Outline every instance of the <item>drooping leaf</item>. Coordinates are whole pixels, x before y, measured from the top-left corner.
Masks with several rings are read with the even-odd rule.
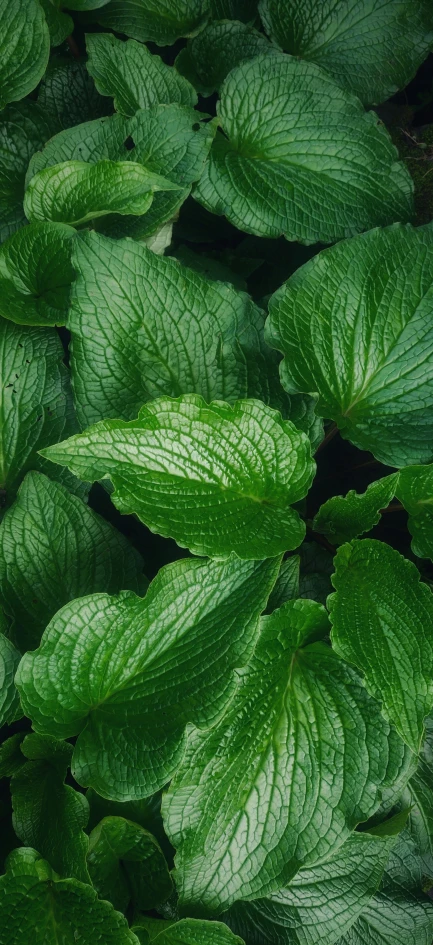
[[[98,17],[98,23],[116,32],[125,34],[141,42],[146,42],[150,41],[162,46],[173,44],[177,39],[195,34],[205,25],[209,12],[209,0],[111,0]]]
[[[88,866],[91,880],[100,898],[109,900],[117,911],[125,913],[131,902],[139,910],[146,911],[156,908],[168,898],[172,891],[172,883],[166,862],[161,849],[152,834],[135,823],[118,816],[110,816],[105,818],[93,829],[89,839]]]
[[[43,75],[48,63],[50,48],[50,36],[43,10],[38,0],[0,0],[0,18],[2,33],[0,52],[0,111],[7,103],[20,101],[36,87]]]
[[[15,686],[14,678],[17,667],[21,658],[21,654],[4,634],[0,632],[0,727],[5,724],[9,724],[22,717],[19,695]]]
[[[346,496],[335,496],[326,501],[320,508],[313,521],[313,529],[317,532],[323,534],[334,544],[341,544],[371,530],[380,521],[380,511],[388,506],[394,496],[399,477],[398,472],[374,482],[369,485],[365,493],[359,494],[351,489]]]
[[[87,481],[109,478],[114,485],[113,502],[122,513],[135,514],[155,533],[174,538],[177,543],[197,554],[227,557],[233,552],[241,558],[252,559],[271,557],[300,546],[305,534],[305,525],[291,506],[305,496],[314,477],[315,467],[308,438],[289,421],[283,421],[280,414],[256,400],[237,401],[233,407],[223,402],[206,403],[201,397],[191,394],[174,399],[162,397],[142,407],[137,421],[105,420],[60,445],[43,451],[43,455]]]
[[[376,104],[390,97],[401,88],[406,86],[428,54],[433,44],[433,11],[429,0],[421,0],[414,4],[409,0],[389,0],[385,3],[376,3],[372,0],[310,0],[260,0],[259,11],[265,29],[277,43],[290,53],[316,63],[331,73],[337,83],[355,94],[364,102]]]
[[[188,80],[201,95],[208,96],[218,90],[229,72],[243,61],[255,58],[259,54],[273,54],[276,49],[262,33],[252,27],[238,21],[225,20],[221,22],[212,22],[194,38],[189,41],[187,45],[176,58],[175,65],[178,72]]]
[[[106,901],[98,899],[96,892],[91,886],[72,879],[59,880],[46,861],[30,848],[23,847],[11,853],[6,864],[6,874],[0,878],[0,945],[20,945],[24,942],[30,942],[34,945],[53,945],[60,942],[65,945],[138,945],[138,939],[129,929],[125,918]]]
[[[343,242],[319,254],[303,266],[274,295],[269,303],[268,342],[286,355],[280,369],[282,383],[289,392],[318,392],[318,415],[335,420],[343,436],[362,449],[369,450],[384,464],[398,466],[431,461],[433,454],[433,414],[430,404],[433,388],[433,331],[431,319],[431,300],[433,296],[433,229],[426,227],[396,226],[375,230]]]
[[[76,234],[73,228],[60,223],[49,223],[43,222],[30,224],[13,234],[0,248],[0,315],[18,324],[47,326],[64,325],[66,321],[70,302],[70,288],[75,274],[71,264],[71,238]]]
[[[44,858],[48,858],[62,878],[74,877],[84,883],[89,882],[89,875],[86,864],[88,838],[84,832],[88,820],[89,808],[85,796],[64,783],[73,750],[72,745],[53,738],[32,733],[25,738],[21,745],[21,751],[27,761],[12,778],[11,787],[13,810],[13,823],[16,834],[25,846],[35,846]]]
[[[194,106],[197,102],[197,95],[192,85],[172,67],[166,65],[158,55],[154,55],[143,45],[133,40],[123,42],[111,34],[95,34],[86,35],[88,58],[87,68],[102,96],[112,97],[117,111],[128,117],[133,116],[138,110],[159,104],[177,103],[187,106]]]
[[[196,197],[208,210],[227,217],[237,228],[252,234],[270,237],[284,236],[305,243],[332,242],[381,224],[390,223],[397,219],[405,221],[411,217],[413,184],[404,165],[398,161],[396,150],[386,130],[373,112],[364,113],[360,101],[339,88],[328,75],[315,65],[282,54],[262,55],[231,70],[222,87],[218,111],[222,132],[217,133],[208,164],[194,192]]]
[[[192,918],[184,919],[174,922],[164,921],[146,917],[142,917],[139,925],[134,925],[133,930],[137,935],[144,934],[139,942],[154,942],[158,945],[244,945],[241,939],[233,934],[223,922],[197,920]]]
[[[412,542],[411,547],[413,552],[421,558],[433,558],[433,465],[425,466],[412,466],[401,469],[395,494],[409,514],[408,528],[412,536]]]
[[[365,539],[341,546],[335,559],[335,573],[332,579],[336,592],[330,599],[333,646],[342,657],[355,665],[364,673],[366,685],[373,696],[381,700],[383,713],[394,725],[405,742],[414,752],[418,753],[423,737],[423,720],[433,707],[433,594],[428,586],[421,583],[418,569],[391,547],[377,540]]]
[[[13,619],[10,635],[22,651],[35,648],[39,643],[43,631],[56,612],[67,602],[93,592],[117,593],[121,590],[129,589],[141,593],[145,591],[146,581],[142,573],[143,564],[141,556],[132,548],[122,534],[59,484],[36,472],[31,472],[25,477],[13,506],[5,514],[0,531],[0,599],[6,611]]]
[[[25,709],[36,730],[60,738],[78,734],[72,768],[78,782],[92,787],[104,796],[121,801],[149,796],[167,783],[184,752],[186,724],[192,723],[202,729],[214,724],[230,700],[236,685],[233,670],[248,659],[257,634],[257,617],[264,608],[278,571],[279,559],[245,563],[233,558],[225,562],[185,559],[161,569],[142,600],[128,591],[116,598],[98,594],[73,601],[57,613],[45,631],[39,649],[23,656],[16,681],[25,702]]]
[[[199,394],[207,401],[224,400],[232,403],[244,397],[256,397],[290,417],[291,411],[278,379],[278,357],[263,342],[264,315],[245,294],[236,292],[230,285],[212,282],[169,259],[156,257],[143,246],[128,240],[114,242],[91,232],[76,240],[73,264],[77,274],[68,324],[73,338],[71,365],[78,418],[82,428],[110,416],[132,421],[144,402],[162,395],[175,396],[192,392]]]
[[[42,81],[38,94],[38,103],[45,111],[54,116],[60,129],[66,129],[78,124],[109,115],[112,110],[112,103],[100,95],[96,89],[95,84],[84,63],[75,60],[71,61],[54,60],[50,65]]]
[[[162,804],[166,830],[177,851],[175,876],[182,909],[199,914],[218,914],[236,899],[258,899],[288,883],[301,867],[329,857],[342,845],[358,822],[367,819],[380,804],[381,789],[390,773],[387,767],[390,749],[388,725],[380,714],[380,707],[368,695],[357,674],[323,643],[309,642],[322,638],[328,632],[328,618],[325,609],[311,600],[290,601],[272,615],[262,618],[259,642],[249,667],[241,671],[239,689],[221,724],[207,733],[192,733],[183,759]]]

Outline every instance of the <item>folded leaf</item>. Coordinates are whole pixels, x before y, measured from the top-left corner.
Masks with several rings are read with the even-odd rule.
[[[332,242],[395,219],[407,220],[411,217],[413,184],[405,166],[401,163],[386,129],[373,112],[365,113],[358,99],[339,88],[327,74],[314,64],[281,54],[261,55],[230,72],[222,87],[218,111],[222,132],[217,134],[208,163],[193,195],[210,211],[225,216],[238,228],[252,234],[270,237],[284,236],[305,243]]]
[[[335,573],[332,579],[336,592],[329,599],[331,611],[333,647],[343,658],[354,664],[364,673],[366,686],[373,696],[381,700],[383,713],[394,725],[405,742],[416,754],[420,749],[424,732],[423,720],[433,706],[433,594],[427,585],[420,583],[420,575],[416,567],[391,547],[379,541],[365,539],[341,546],[335,560]]]
[[[123,801],[149,796],[168,782],[183,755],[185,744],[185,726],[191,723],[203,729],[214,725],[232,697],[236,684],[233,670],[248,659],[257,635],[257,618],[265,606],[281,561],[243,562],[233,558],[226,562],[185,559],[161,569],[143,600],[128,591],[118,597],[96,594],[70,602],[56,614],[43,635],[40,648],[22,659],[16,680],[35,730],[59,738],[79,735],[74,751],[73,772],[79,783],[92,786],[105,797]]]
[[[36,87],[43,75],[47,66],[50,52],[50,36],[44,14],[38,0],[20,0],[16,2],[9,0],[0,0],[0,20],[2,27],[2,53],[0,59],[0,111],[7,103],[18,101],[26,96]]]
[[[233,552],[243,559],[268,558],[298,547],[305,535],[305,527],[298,514],[291,506],[305,496],[314,477],[315,467],[309,439],[289,421],[283,421],[280,414],[256,400],[237,401],[233,407],[219,401],[208,406],[201,397],[191,394],[176,399],[160,398],[142,407],[137,421],[105,420],[58,446],[44,451],[43,455],[87,481],[109,478],[114,486],[113,502],[122,513],[134,513],[154,532],[170,538],[197,554],[227,557]]]
[[[412,542],[411,547],[413,552],[421,558],[433,558],[433,465],[406,467],[400,471],[396,493],[397,497],[409,514],[408,529],[412,536]]]
[[[60,129],[66,129],[75,125],[110,114],[112,110],[112,103],[101,96],[95,88],[95,84],[84,63],[76,60],[66,62],[54,60],[50,65],[41,83],[38,94],[38,105],[42,106],[48,113],[54,116]]]
[[[15,673],[21,657],[20,653],[6,636],[0,632],[0,726],[11,723],[22,717],[19,695],[14,682]]]
[[[331,543],[338,544],[348,541],[370,530],[379,522],[381,510],[387,507],[393,498],[400,475],[396,473],[371,483],[364,494],[357,494],[354,490],[350,490],[346,496],[335,496],[326,501],[320,508],[313,521],[313,528],[317,532],[325,535]]]
[[[44,223],[31,224],[15,233],[0,248],[0,315],[18,324],[47,326],[65,325],[70,301],[70,289],[74,274],[71,263],[71,239],[75,234],[75,229],[60,223]]]
[[[321,0],[320,5],[314,0],[261,0],[259,5],[260,15],[265,28],[274,40],[288,52],[314,62],[330,72],[339,84],[358,95],[363,102],[377,104],[407,85],[433,45],[433,11],[429,0],[421,0],[414,5],[410,0],[389,0],[385,3],[376,3],[372,0]]]
[[[216,915],[237,899],[258,899],[288,883],[301,867],[327,858],[341,846],[358,822],[367,819],[380,804],[381,789],[389,775],[388,760],[391,748],[388,725],[380,714],[380,707],[368,695],[359,677],[324,644],[311,642],[328,634],[328,618],[325,609],[313,601],[290,601],[272,615],[262,619],[260,637],[252,662],[240,675],[239,689],[222,723],[205,734],[197,732],[191,734],[184,757],[162,804],[166,830],[177,851],[175,878],[183,911]]]
[[[189,81],[202,95],[207,96],[218,90],[229,72],[243,61],[251,59],[262,53],[272,54],[277,50],[262,34],[252,27],[238,21],[232,22],[227,19],[222,22],[212,22],[194,38],[187,45],[177,56],[175,63],[177,71]]]
[[[150,41],[162,46],[173,44],[179,38],[192,35],[203,27],[208,17],[209,9],[209,0],[156,0],[120,0],[111,0],[98,17],[98,22],[116,32],[125,34],[141,42],[146,42]]]
[[[93,592],[103,591],[114,594],[126,589],[144,593],[147,583],[142,573],[143,563],[141,556],[129,544],[122,534],[59,484],[36,472],[31,472],[25,477],[13,506],[5,514],[0,531],[0,600],[5,610],[13,619],[10,635],[22,651],[38,646],[43,631],[58,609],[67,602]]]
[[[433,329],[431,315],[433,292],[433,229],[428,227],[414,228],[397,224],[383,230],[377,229],[324,251],[300,268],[271,298],[267,340],[286,356],[280,370],[283,385],[290,392],[318,392],[318,415],[335,420],[343,436],[362,449],[371,451],[381,462],[393,466],[430,462],[433,456],[433,413],[430,406],[433,390]]]

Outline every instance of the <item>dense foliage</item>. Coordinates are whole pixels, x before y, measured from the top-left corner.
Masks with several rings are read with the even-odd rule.
[[[433,176],[433,4],[423,0],[0,0],[0,945],[315,945],[431,945],[433,937],[433,664]]]

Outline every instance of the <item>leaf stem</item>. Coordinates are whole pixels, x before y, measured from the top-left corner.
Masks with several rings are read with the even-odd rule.
[[[404,506],[399,502],[397,502],[390,505],[386,508],[380,510],[381,514],[386,514],[388,513],[404,511]]]
[[[77,44],[72,34],[65,39],[75,59],[79,60],[80,58],[80,52]]]
[[[328,445],[338,432],[338,428],[336,423],[333,423],[325,436],[323,440],[319,445],[316,451],[316,455],[324,448]]]

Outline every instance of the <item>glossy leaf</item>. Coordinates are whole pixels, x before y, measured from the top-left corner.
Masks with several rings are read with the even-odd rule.
[[[111,0],[98,17],[98,22],[116,32],[125,34],[141,42],[146,42],[150,41],[162,46],[170,45],[180,38],[192,35],[203,27],[208,17],[209,9],[209,0],[148,0]]]
[[[175,65],[178,72],[188,80],[201,95],[208,96],[219,89],[229,72],[243,61],[251,59],[262,53],[272,55],[276,50],[262,33],[252,27],[237,21],[224,20],[223,22],[212,22],[194,38],[189,41],[187,45],[176,58]]]
[[[71,263],[71,239],[75,234],[75,230],[62,223],[33,223],[15,233],[0,248],[0,315],[18,324],[47,326],[64,325],[67,319],[70,300],[70,289],[74,274]]]
[[[365,493],[359,494],[352,490],[345,496],[335,496],[325,502],[320,508],[313,521],[313,529],[317,532],[325,535],[331,543],[338,544],[348,541],[370,530],[379,522],[381,510],[387,507],[393,498],[399,479],[399,473],[378,480],[370,484]]]
[[[19,695],[15,687],[14,678],[17,667],[21,657],[20,653],[6,636],[0,632],[0,727],[5,724],[9,724],[22,717]]]
[[[245,563],[233,558],[226,562],[185,559],[161,569],[143,600],[128,591],[118,597],[96,594],[70,602],[56,614],[43,635],[40,648],[23,656],[16,681],[35,730],[60,738],[77,735],[72,769],[78,782],[93,787],[104,796],[121,801],[149,796],[168,782],[184,753],[186,724],[192,723],[202,729],[214,725],[232,697],[235,687],[234,668],[244,664],[256,639],[258,614],[264,609],[279,567],[279,559]]]
[[[167,900],[172,891],[172,882],[162,851],[152,834],[133,822],[117,816],[105,817],[93,830],[89,839],[88,867],[92,882],[100,898],[109,900],[117,910],[125,913],[131,902],[139,910],[146,911],[156,908]]]
[[[50,49],[50,38],[48,28],[42,8],[37,0],[0,0],[0,19],[2,31],[2,38],[0,50],[0,111],[8,103],[18,101],[26,96],[37,86],[47,67]]]

